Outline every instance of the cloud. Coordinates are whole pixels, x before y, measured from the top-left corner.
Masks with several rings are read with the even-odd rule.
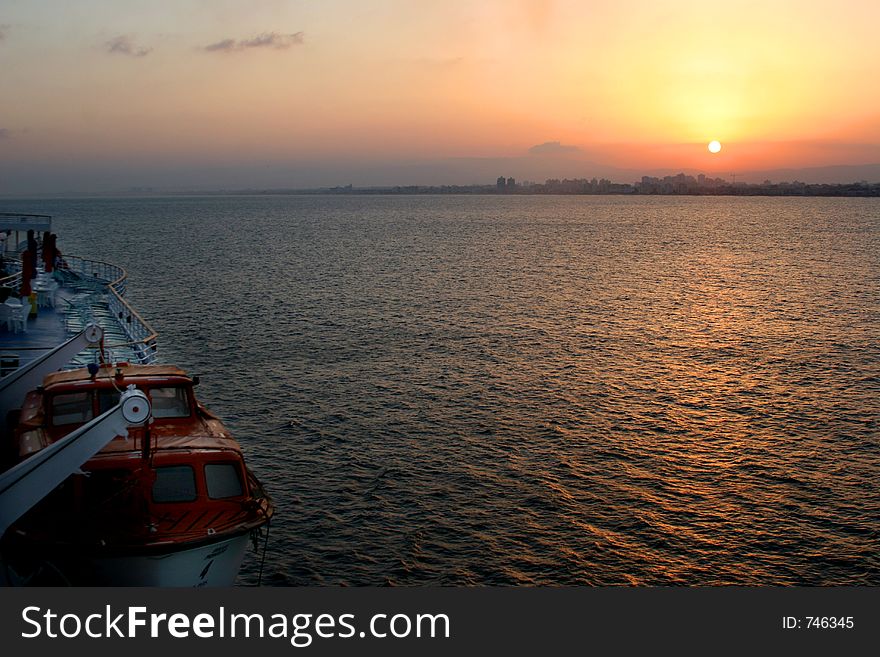
[[[152,48],[137,47],[132,41],[131,38],[125,35],[120,35],[106,42],[105,46],[108,53],[126,55],[134,57],[144,57],[152,51]]]
[[[7,24],[0,24],[0,41],[4,40],[6,36],[7,31],[9,30],[11,26]]]
[[[236,43],[234,39],[225,39],[218,42],[205,46],[204,49],[209,52],[228,52],[236,49]]]
[[[0,128],[0,140],[4,140],[10,138],[11,134],[10,130],[6,128]]]
[[[264,33],[252,39],[241,42],[242,46],[247,48],[258,47],[269,47],[281,49],[289,48],[292,45],[302,45],[304,37],[304,32],[299,32],[292,34],[278,34],[273,32],[271,33]]]
[[[566,145],[562,144],[558,141],[551,141],[531,147],[528,152],[532,155],[549,155],[568,154],[580,152],[580,148],[573,145]]]
[[[238,40],[227,38],[203,47],[206,52],[232,52],[255,48],[287,49],[296,45],[302,45],[304,41],[304,32],[300,31],[292,34],[282,34],[275,32],[265,32],[249,39]]]

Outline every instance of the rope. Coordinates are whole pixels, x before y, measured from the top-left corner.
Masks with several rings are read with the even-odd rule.
[[[263,550],[260,565],[258,577],[258,581],[257,586],[261,586],[262,579],[267,549],[268,545],[269,533],[271,525],[271,519],[267,520],[266,531]]]

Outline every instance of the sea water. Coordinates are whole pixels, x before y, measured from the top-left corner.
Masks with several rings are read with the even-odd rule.
[[[62,252],[112,262],[129,270],[129,300],[160,333],[160,357],[202,377],[198,395],[234,430],[250,465],[277,502],[263,573],[264,585],[703,585],[726,584],[880,585],[880,199],[488,196],[266,196],[5,200],[3,210],[52,214]],[[255,584],[260,558],[249,556],[238,581]]]

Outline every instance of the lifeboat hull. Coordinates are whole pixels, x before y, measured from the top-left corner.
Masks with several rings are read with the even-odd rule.
[[[31,559],[12,558],[4,566],[5,585],[73,585],[195,588],[232,586],[250,543],[250,533],[244,533],[187,548],[182,546],[170,548],[166,551],[137,554],[58,556],[44,555]]]
[[[189,549],[180,550],[158,555],[103,557],[89,561],[89,569],[92,574],[91,581],[97,585],[163,587],[227,587],[233,584],[249,544],[249,534],[243,534],[231,538]]]

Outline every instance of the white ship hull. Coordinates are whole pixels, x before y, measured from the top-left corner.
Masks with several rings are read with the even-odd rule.
[[[96,585],[168,587],[223,587],[232,586],[249,544],[249,534],[245,533],[239,536],[194,548],[157,555],[106,557],[90,560],[90,569],[94,575],[92,582]]]
[[[69,559],[65,562],[47,558],[38,558],[27,565],[0,562],[0,586],[47,585],[82,585],[85,581],[90,586],[181,587],[231,587],[239,570],[249,543],[249,532],[230,538],[192,548],[166,552],[162,554]]]

